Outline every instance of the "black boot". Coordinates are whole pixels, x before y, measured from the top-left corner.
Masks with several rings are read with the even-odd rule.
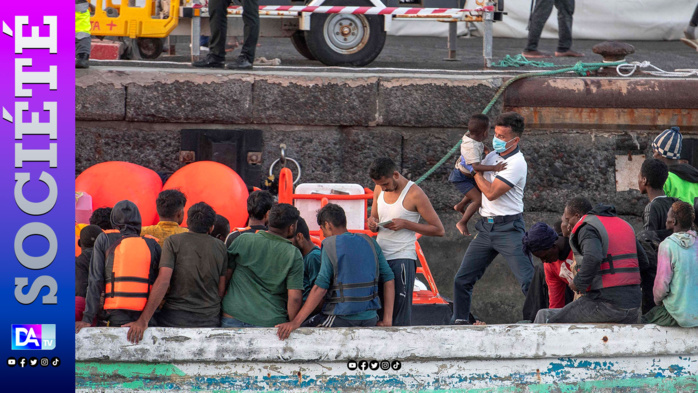
[[[89,68],[89,54],[79,54],[76,56],[75,67],[77,69],[85,69]]]
[[[223,68],[225,64],[223,60],[218,59],[218,58],[210,54],[208,54],[205,58],[191,63],[192,67],[203,68]]]
[[[251,70],[253,69],[253,65],[247,58],[243,56],[239,56],[236,60],[235,62],[226,64],[226,69],[235,70]]]

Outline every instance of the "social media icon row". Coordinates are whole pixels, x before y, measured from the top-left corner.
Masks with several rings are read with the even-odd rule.
[[[359,370],[364,371],[369,369],[375,371],[379,369],[379,368],[385,371],[387,371],[391,369],[396,371],[401,369],[401,362],[397,360],[392,361],[384,360],[380,361],[376,360],[361,360],[357,361],[353,360],[349,360],[347,364],[348,369],[353,371],[358,369]]]
[[[10,367],[14,367],[18,365],[22,368],[28,366],[35,367],[39,365],[39,364],[43,367],[48,367],[50,363],[54,367],[58,367],[60,364],[60,360],[57,356],[50,360],[46,357],[41,358],[40,360],[35,357],[32,357],[28,359],[24,357],[17,359],[11,357],[7,359],[7,365]]]

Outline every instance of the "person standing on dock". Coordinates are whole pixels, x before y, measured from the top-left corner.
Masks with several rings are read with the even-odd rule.
[[[227,37],[228,9],[233,0],[210,0],[209,4],[210,24],[211,35],[209,45],[209,54],[203,59],[192,63],[192,66],[202,68],[225,68],[233,70],[252,70],[255,57],[255,53],[260,31],[259,12],[259,7],[258,0],[242,0],[243,10],[242,17],[244,25],[244,42],[239,56],[234,62],[225,64],[225,46]]]
[[[690,47],[698,51],[698,4],[696,7],[687,27],[684,31],[684,37],[680,40]]]
[[[482,218],[476,223],[475,227],[478,233],[469,245],[454,281],[454,313],[452,319],[455,324],[468,324],[471,306],[472,291],[475,284],[483,275],[490,264],[499,253],[503,256],[520,284],[522,292],[526,295],[534,273],[534,267],[530,256],[523,251],[522,241],[525,231],[523,216],[523,199],[527,173],[527,163],[518,146],[524,130],[524,120],[522,116],[514,112],[500,114],[496,121],[493,143],[493,151],[484,158],[481,165],[496,165],[506,161],[506,168],[498,172],[476,172],[475,177],[476,184],[483,194],[482,205],[479,212]]]
[[[369,175],[375,184],[373,203],[368,223],[369,229],[374,232],[378,232],[377,241],[395,277],[395,303],[393,311],[393,326],[411,326],[411,317],[413,290],[416,272],[416,264],[417,256],[415,242],[417,233],[427,236],[444,236],[445,230],[429,199],[422,189],[399,173],[394,162],[388,158],[378,158],[370,166]],[[425,224],[418,223],[420,218],[426,220]]]
[[[85,0],[75,0],[75,47],[76,49],[75,68],[80,69],[89,68],[89,59],[91,51],[91,36],[90,32],[91,28],[90,21],[89,2]]]
[[[551,14],[554,5],[558,11],[558,24],[559,36],[558,47],[554,54],[555,57],[583,57],[585,54],[571,50],[572,42],[572,29],[575,0],[532,0],[531,13],[529,20],[528,31],[528,42],[526,47],[522,54],[527,58],[548,58],[553,57],[552,53],[538,50],[538,44],[546,22]]]

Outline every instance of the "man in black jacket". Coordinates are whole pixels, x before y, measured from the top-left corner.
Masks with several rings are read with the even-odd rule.
[[[82,321],[76,321],[76,332],[85,327],[89,326],[100,309],[100,298],[105,289],[108,277],[115,273],[106,269],[108,256],[116,254],[115,247],[129,238],[138,238],[141,230],[141,217],[137,207],[132,201],[124,200],[117,203],[112,210],[111,217],[112,225],[120,231],[116,233],[102,233],[96,239],[90,265],[87,291],[86,296],[86,305]],[[120,326],[138,319],[142,310],[127,309],[111,309],[106,311],[109,326]],[[148,284],[151,285],[155,278],[161,254],[161,248],[154,238],[143,238],[148,251],[149,263],[148,267],[150,279]],[[119,255],[119,259],[128,260],[134,258],[143,259],[140,250],[126,250],[124,255]],[[125,282],[118,281],[109,285],[121,285]],[[126,295],[126,299],[135,299],[135,297]],[[122,297],[125,295],[116,292],[117,296]],[[105,309],[108,308],[105,300]]]
[[[76,321],[80,321],[85,308],[85,299],[88,285],[89,265],[92,257],[94,244],[97,238],[103,231],[98,225],[89,225],[80,230],[80,237],[78,241],[78,245],[81,249],[81,254],[76,258],[75,265],[75,286],[76,308]]]
[[[578,272],[570,287],[575,291],[585,295],[556,312],[538,313],[535,323],[638,323],[642,299],[640,271],[648,269],[648,261],[643,249],[636,240],[632,227],[626,222],[617,217],[614,206],[599,205],[592,209],[590,202],[583,198],[575,198],[567,202],[563,216],[563,226],[568,226],[571,233],[570,241],[577,264]]]

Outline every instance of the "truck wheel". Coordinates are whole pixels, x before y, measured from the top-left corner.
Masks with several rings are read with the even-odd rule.
[[[360,67],[371,63],[380,53],[385,43],[386,35],[384,28],[383,16],[375,16],[347,14],[314,14],[311,18],[311,29],[305,32],[305,38],[311,54],[322,63],[329,66],[355,66]],[[362,2],[358,4],[354,1],[350,2],[339,0],[328,0],[322,5],[357,6],[371,6],[370,2]]]
[[[163,39],[157,38],[138,38],[136,41],[140,56],[144,59],[153,60],[158,58],[162,54],[164,46]]]
[[[299,30],[294,33],[290,38],[295,48],[298,52],[300,54],[309,60],[317,60],[312,54],[309,49],[307,44],[304,32]]]

